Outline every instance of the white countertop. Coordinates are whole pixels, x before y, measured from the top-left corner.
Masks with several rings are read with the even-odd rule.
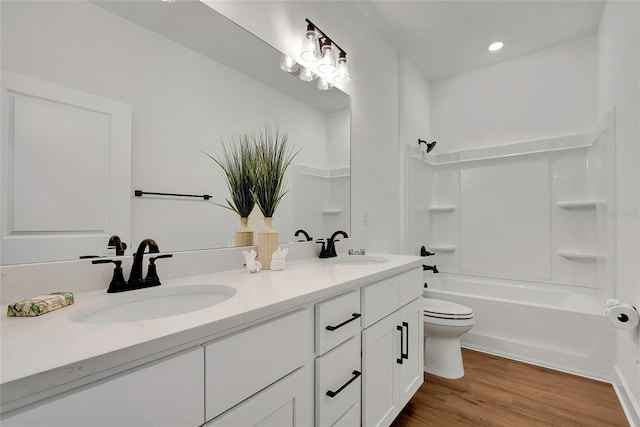
[[[139,360],[173,349],[178,350],[188,345],[196,345],[204,339],[212,338],[241,325],[283,312],[313,301],[321,300],[420,266],[424,259],[418,257],[386,254],[372,254],[389,259],[385,263],[361,265],[344,265],[335,263],[335,259],[309,259],[287,263],[286,269],[279,271],[264,270],[256,274],[248,274],[243,268],[203,275],[163,281],[162,287],[201,284],[214,284],[231,286],[237,290],[236,295],[220,304],[185,314],[143,321],[103,324],[76,323],[68,319],[69,314],[89,304],[107,299],[117,294],[106,294],[107,289],[75,294],[75,304],[38,317],[28,318],[10,318],[5,315],[1,318],[0,386],[3,406],[10,410],[9,402]]]

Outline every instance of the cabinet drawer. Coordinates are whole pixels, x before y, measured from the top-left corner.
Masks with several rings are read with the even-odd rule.
[[[363,329],[370,326],[399,308],[400,284],[399,276],[395,276],[390,278],[362,288]]]
[[[370,326],[388,315],[399,308],[407,304],[422,295],[422,270],[418,268],[362,288],[362,308],[363,312],[362,321],[362,327],[365,328]]]
[[[360,342],[359,337],[353,337],[347,341],[323,356],[316,359],[316,426],[331,426],[351,408],[360,401],[361,385]],[[332,398],[328,393],[333,394]]]
[[[423,272],[422,268],[418,268],[404,273],[399,276],[400,285],[400,307],[404,306],[417,298],[422,296],[423,292]]]
[[[310,313],[304,309],[211,343],[205,345],[205,386],[206,393],[205,412],[207,421],[211,419],[307,363],[311,360],[312,331]]]
[[[331,349],[350,338],[360,333],[360,296],[358,291],[354,291],[349,293],[315,305],[315,323],[316,327],[315,336],[315,344],[316,354],[320,355]]]

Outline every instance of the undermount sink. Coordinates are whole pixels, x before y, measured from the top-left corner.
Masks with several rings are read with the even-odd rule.
[[[343,265],[354,265],[352,266],[361,265],[368,265],[379,264],[389,262],[389,259],[382,257],[362,255],[348,255],[334,258],[330,260],[331,263]]]
[[[81,323],[103,324],[150,320],[189,313],[207,308],[221,303],[236,295],[236,289],[228,286],[204,284],[206,285],[190,285],[166,287],[155,287],[106,296],[105,299],[79,308],[71,312],[68,316],[69,320]]]

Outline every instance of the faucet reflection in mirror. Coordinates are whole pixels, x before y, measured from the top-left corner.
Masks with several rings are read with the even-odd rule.
[[[315,73],[310,69],[299,64],[292,58],[285,54],[281,55],[280,68],[284,71],[297,76],[304,81],[312,81],[317,78],[317,88],[320,90],[328,90],[332,88],[335,83],[344,83],[349,82],[351,78],[349,65],[347,58],[347,53],[314,24],[306,18],[307,26],[300,55],[301,59],[309,63],[316,63],[315,69]],[[339,51],[337,63],[335,57],[335,52],[336,48]]]

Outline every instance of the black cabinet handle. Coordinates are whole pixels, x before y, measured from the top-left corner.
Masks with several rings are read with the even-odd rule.
[[[403,364],[404,355],[403,351],[404,345],[404,330],[402,326],[398,325],[397,325],[396,329],[401,332],[400,333],[400,358],[397,358],[397,363],[399,364]]]
[[[361,372],[354,370],[352,373],[353,377],[347,382],[334,392],[334,391],[330,390],[326,392],[326,395],[332,398],[334,397],[347,387],[361,375]]]
[[[353,313],[351,318],[335,326],[330,325],[325,328],[326,330],[333,331],[361,317],[361,313]]]
[[[407,352],[403,353],[402,344],[401,347],[401,358],[404,359],[408,359],[409,357],[409,325],[407,322],[403,322],[402,325],[403,328],[406,328],[406,340],[405,338],[406,351]]]

